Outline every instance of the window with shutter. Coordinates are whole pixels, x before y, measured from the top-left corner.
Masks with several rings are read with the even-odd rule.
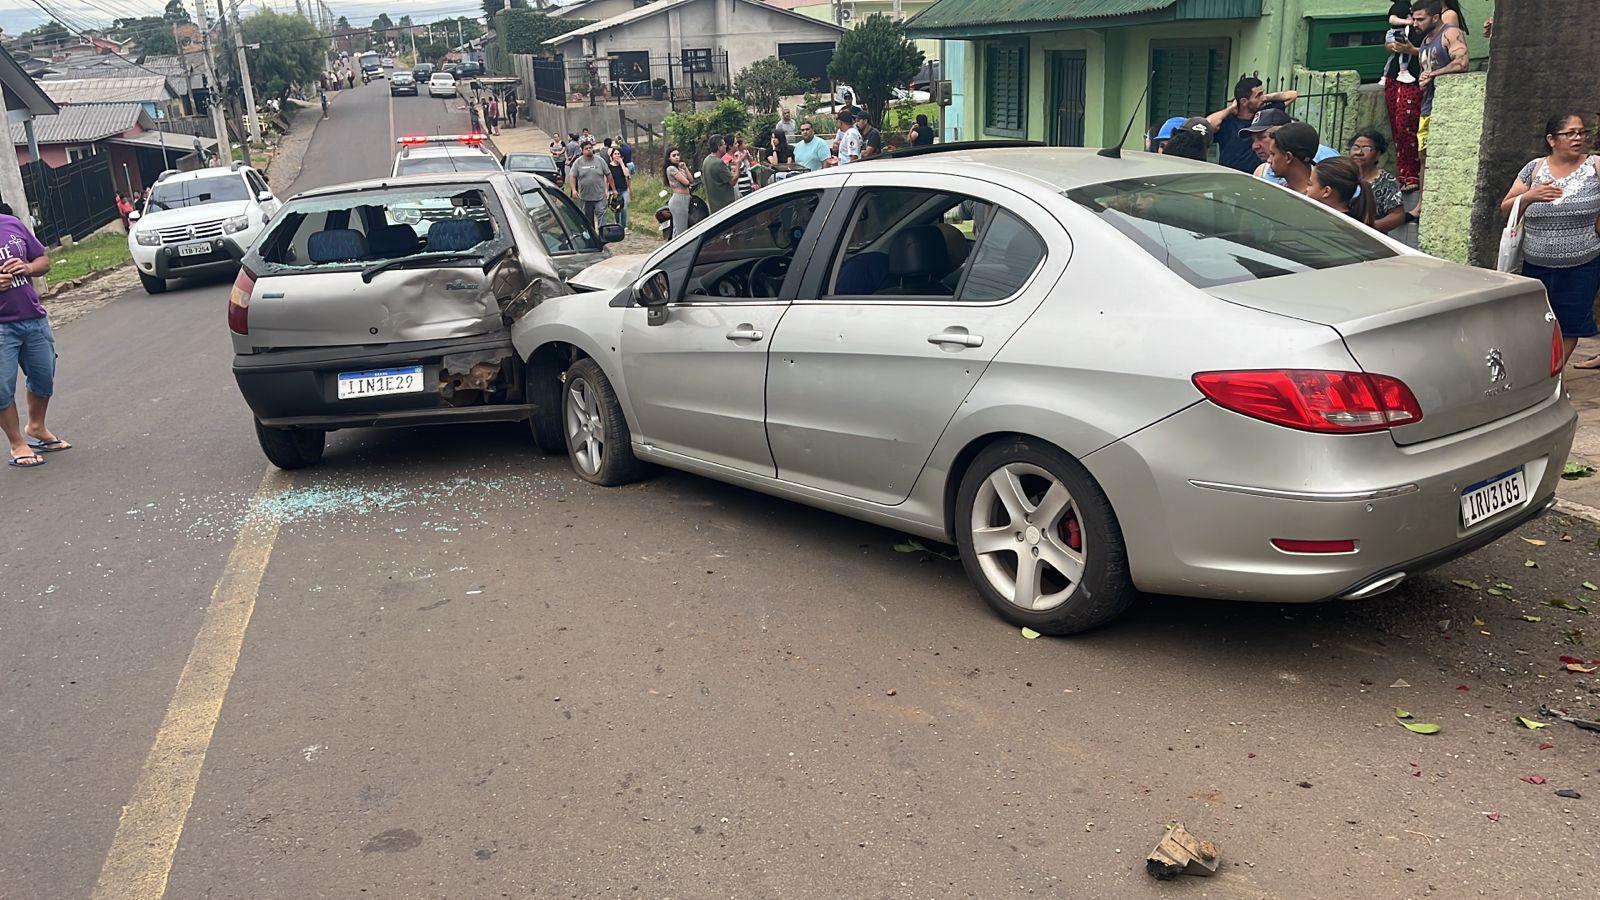
[[[1222,107],[1231,99],[1232,86],[1228,79],[1231,42],[1227,39],[1196,39],[1175,41],[1152,41],[1151,46],[1151,75],[1148,125],[1152,125],[1174,117],[1203,116]]]
[[[984,119],[985,131],[997,135],[1021,138],[1026,137],[1026,123],[1028,48],[1026,43],[1008,43],[989,43],[985,49],[985,92]]]

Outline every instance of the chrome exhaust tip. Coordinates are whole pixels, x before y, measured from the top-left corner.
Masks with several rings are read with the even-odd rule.
[[[1395,572],[1372,581],[1354,590],[1341,595],[1338,599],[1345,600],[1364,600],[1387,592],[1398,586],[1408,575],[1404,572]]]

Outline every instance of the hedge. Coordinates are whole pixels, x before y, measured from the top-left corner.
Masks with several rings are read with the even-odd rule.
[[[544,41],[576,29],[592,24],[597,20],[555,18],[530,9],[514,8],[502,10],[495,15],[495,30],[504,52],[511,54],[546,55],[546,48],[542,46]]]

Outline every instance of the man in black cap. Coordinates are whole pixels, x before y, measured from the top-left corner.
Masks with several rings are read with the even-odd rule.
[[[1271,149],[1271,135],[1273,130],[1294,121],[1287,113],[1280,109],[1268,108],[1258,113],[1247,126],[1239,130],[1239,138],[1248,142],[1255,165],[1241,170],[1254,173],[1258,171],[1260,165],[1268,160]]]
[[[1203,117],[1194,117],[1187,120],[1175,130],[1160,152],[1166,155],[1206,161],[1214,131],[1210,121]]]
[[[1251,138],[1243,133],[1244,129],[1252,124],[1258,114],[1269,109],[1281,112],[1299,96],[1296,90],[1267,93],[1261,80],[1252,76],[1244,76],[1236,83],[1233,104],[1206,117],[1217,132],[1215,139],[1219,147],[1219,164],[1245,172],[1251,172],[1259,162],[1252,150]]]

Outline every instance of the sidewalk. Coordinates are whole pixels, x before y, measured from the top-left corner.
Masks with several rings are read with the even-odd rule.
[[[1579,425],[1571,456],[1571,462],[1600,467],[1600,370],[1576,369],[1569,365],[1564,374],[1566,387],[1579,415]],[[1585,510],[1568,509],[1600,524],[1600,474],[1586,478],[1561,481],[1558,487],[1558,498],[1569,503],[1588,508]],[[1581,361],[1600,353],[1600,337],[1581,340],[1573,357],[1573,361]]]
[[[489,142],[501,158],[512,152],[548,152],[552,138],[549,133],[530,123],[523,122],[514,128],[502,127],[501,134],[490,137]]]

